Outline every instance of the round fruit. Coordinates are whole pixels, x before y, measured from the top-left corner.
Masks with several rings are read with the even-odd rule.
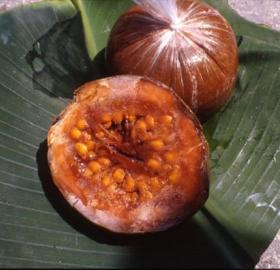
[[[204,3],[193,0],[161,0],[159,1],[138,1],[143,4],[131,8],[118,19],[111,33],[107,50],[107,65],[113,74],[133,74],[146,76],[160,81],[173,88],[178,95],[186,102],[202,121],[206,119],[224,105],[231,94],[237,73],[238,61],[238,53],[235,35],[230,25],[218,11]]]
[[[130,75],[111,77],[87,83],[77,90],[74,99],[59,116],[55,123],[51,127],[48,134],[48,158],[53,180],[68,202],[88,219],[93,222],[112,231],[126,233],[147,232],[163,230],[181,221],[201,208],[208,196],[208,145],[203,135],[201,126],[192,111],[165,86],[144,78]]]

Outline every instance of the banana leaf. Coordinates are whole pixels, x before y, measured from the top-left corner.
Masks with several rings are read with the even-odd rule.
[[[127,0],[94,0],[88,1],[52,0],[29,5],[0,13],[0,214],[0,267],[91,267],[95,268],[192,267],[253,267],[260,255],[275,236],[280,223],[280,175],[280,122],[280,33],[247,22],[232,11],[225,0],[206,1],[217,8],[231,23],[236,33],[239,45],[240,59],[239,75],[233,95],[224,108],[205,124],[204,128],[211,150],[211,180],[210,197],[204,208],[192,218],[177,226],[164,232],[144,235],[130,236],[113,234],[91,224],[70,207],[61,196],[52,182],[47,162],[46,134],[50,124],[71,99],[75,88],[84,82],[107,75],[103,71],[104,49],[109,33],[117,17],[133,3]]]

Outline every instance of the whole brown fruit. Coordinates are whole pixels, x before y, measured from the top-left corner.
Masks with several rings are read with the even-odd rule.
[[[107,49],[107,65],[113,74],[131,74],[144,75],[160,81],[173,88],[178,95],[186,102],[202,121],[206,119],[224,105],[230,96],[237,75],[238,59],[238,51],[234,32],[228,22],[217,10],[202,2],[191,0],[161,0],[159,1],[139,1],[140,5],[132,7],[119,18],[112,30]]]
[[[53,180],[67,201],[90,221],[109,230],[122,233],[141,233],[165,230],[193,214],[200,209],[208,197],[209,181],[208,161],[209,155],[207,143],[203,134],[201,126],[192,111],[165,86],[142,77],[129,75],[111,77],[87,83],[79,88],[76,92],[73,102],[69,104],[59,116],[48,132],[48,159]]]

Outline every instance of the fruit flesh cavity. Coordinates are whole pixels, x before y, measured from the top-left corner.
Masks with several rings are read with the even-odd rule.
[[[208,169],[207,165],[208,149],[199,124],[192,112],[165,87],[156,84],[152,81],[135,76],[117,76],[89,83],[83,86],[77,91],[74,102],[69,105],[49,131],[48,141],[49,149],[48,155],[51,170],[54,181],[68,201],[90,220],[102,226],[114,231],[131,233],[162,230],[179,222],[199,209],[205,201],[208,195]]]

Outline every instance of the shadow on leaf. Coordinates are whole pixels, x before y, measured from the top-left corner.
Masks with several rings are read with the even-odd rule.
[[[82,84],[88,81],[104,77],[104,49],[100,51],[93,61],[89,59],[85,45],[80,16],[76,15],[74,18],[55,25],[51,28],[51,30],[34,43],[33,48],[26,56],[26,60],[33,69],[33,88],[46,94],[52,97],[59,97],[71,99],[73,96],[73,91]]]

